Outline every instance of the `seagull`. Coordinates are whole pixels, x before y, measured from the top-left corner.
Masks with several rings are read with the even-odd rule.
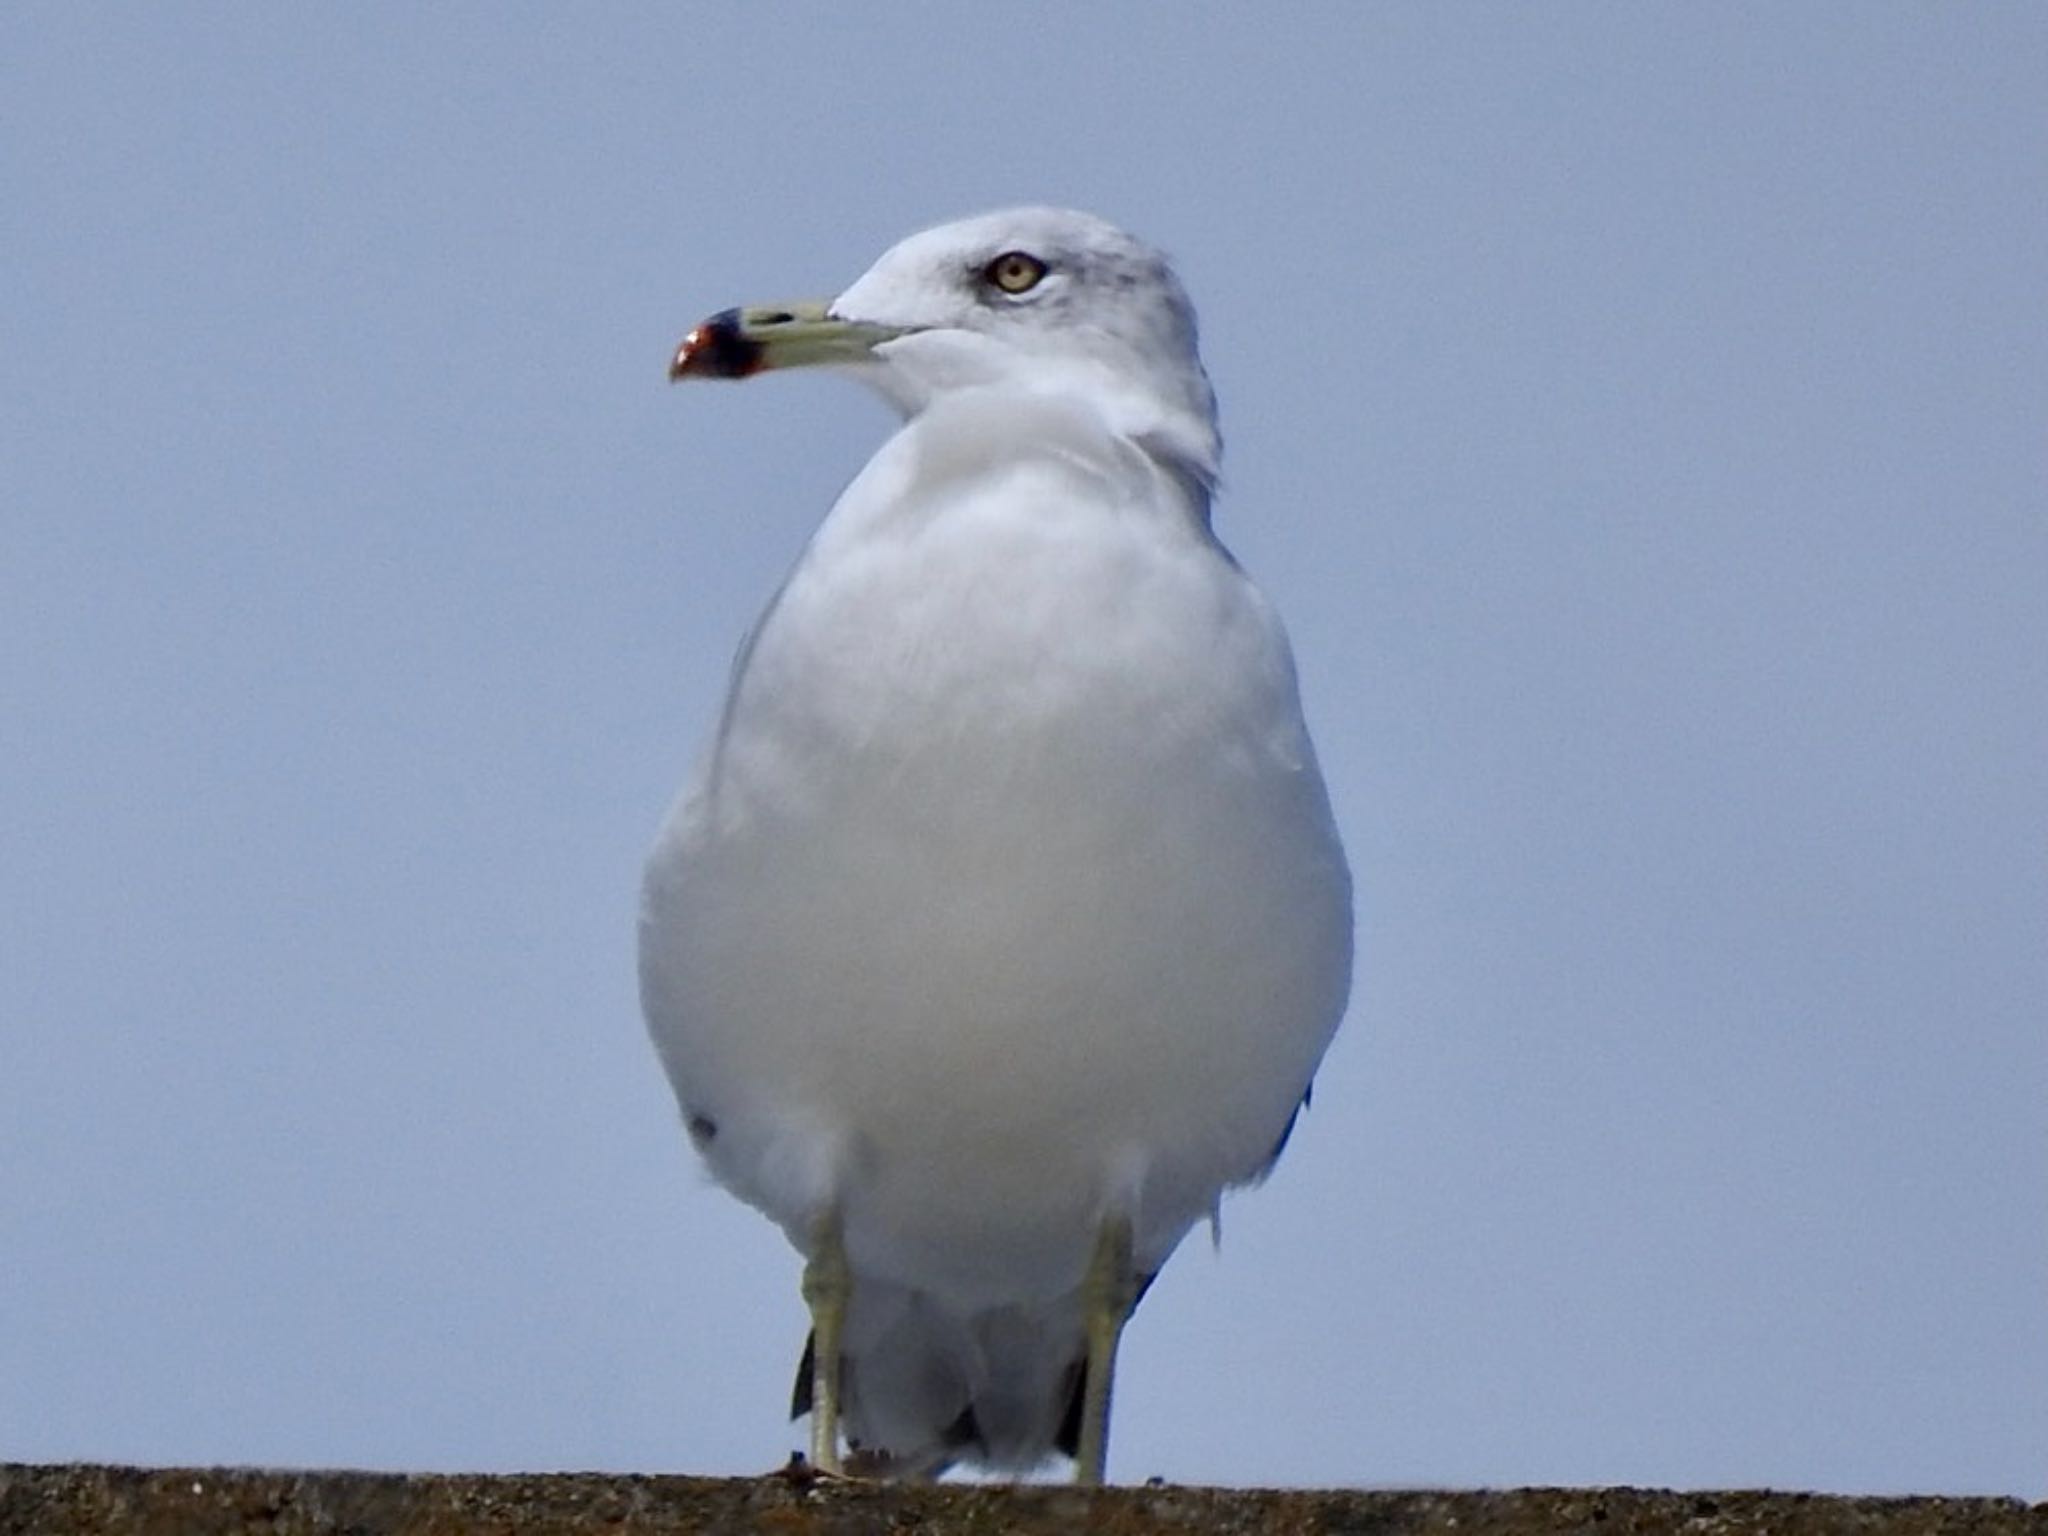
[[[1083,213],[1031,206],[967,219],[905,238],[833,301],[726,309],[691,330],[672,358],[671,379],[738,379],[790,367],[837,367],[878,390],[903,421],[837,500],[740,647],[713,738],[660,832],[645,872],[639,931],[643,1011],[691,1140],[716,1181],[778,1223],[803,1258],[802,1295],[811,1316],[791,1416],[810,1415],[810,1463],[822,1474],[931,1479],[954,1465],[1019,1476],[1064,1453],[1086,1485],[1105,1480],[1114,1355],[1130,1312],[1183,1237],[1277,1160],[1346,1004],[1351,976],[1351,884],[1278,615],[1210,526],[1222,444],[1191,305],[1164,255],[1107,222]]]

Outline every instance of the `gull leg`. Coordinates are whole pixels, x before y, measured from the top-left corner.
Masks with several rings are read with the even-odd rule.
[[[810,1459],[812,1466],[822,1473],[837,1474],[842,1471],[839,1443],[843,1336],[846,1311],[851,1286],[839,1214],[834,1208],[821,1215],[814,1224],[811,1248],[802,1277],[802,1294],[811,1316],[814,1333],[811,1404]]]
[[[1101,1486],[1105,1478],[1114,1365],[1120,1335],[1137,1301],[1138,1287],[1133,1267],[1133,1235],[1130,1220],[1121,1214],[1106,1217],[1099,1232],[1082,1293],[1086,1339],[1086,1354],[1081,1425],[1076,1466],[1076,1483]]]

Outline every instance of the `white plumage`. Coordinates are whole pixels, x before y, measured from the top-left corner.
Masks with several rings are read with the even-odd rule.
[[[865,1469],[918,1475],[960,1460],[1020,1471],[1077,1442],[1093,1272],[1105,1232],[1127,1232],[1129,1301],[1228,1187],[1258,1178],[1274,1155],[1343,1011],[1350,969],[1349,883],[1277,616],[1209,530],[1219,440],[1188,301],[1160,255],[1098,219],[1027,208],[952,224],[905,240],[827,308],[728,311],[691,334],[674,372],[731,375],[814,361],[851,367],[896,404],[907,421],[842,494],[743,647],[715,739],[662,831],[646,872],[640,960],[647,1022],[699,1149],[720,1182],[778,1222],[824,1276],[822,1245],[844,1247],[843,1378],[822,1375]]]

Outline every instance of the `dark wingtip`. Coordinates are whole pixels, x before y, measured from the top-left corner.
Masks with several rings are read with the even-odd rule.
[[[1057,1451],[1071,1459],[1078,1459],[1084,1411],[1086,1359],[1085,1354],[1072,1362],[1064,1373],[1059,1391],[1064,1400],[1062,1415],[1054,1436],[1054,1446]],[[1156,1270],[1137,1277],[1131,1308],[1133,1314],[1158,1276]]]
[[[1065,1401],[1061,1420],[1054,1437],[1054,1446],[1059,1453],[1071,1459],[1078,1458],[1084,1405],[1085,1357],[1073,1362],[1064,1373],[1061,1389]]]
[[[790,1416],[791,1420],[802,1418],[812,1410],[816,1353],[816,1335],[814,1330],[808,1334],[797,1370],[793,1387]]]
[[[674,354],[669,369],[669,377],[672,382],[692,377],[733,379],[747,377],[760,369],[763,355],[762,343],[747,336],[742,329],[740,309],[734,308],[714,315],[689,332]]]

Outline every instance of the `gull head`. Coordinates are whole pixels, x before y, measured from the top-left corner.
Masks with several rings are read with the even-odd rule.
[[[693,329],[674,355],[670,378],[739,378],[782,367],[835,366],[853,371],[909,418],[949,393],[974,389],[1056,393],[1099,410],[1109,427],[1204,483],[1214,481],[1220,450],[1213,393],[1199,358],[1194,308],[1162,253],[1096,216],[1068,210],[1029,206],[980,216],[924,231],[899,242],[836,299],[727,309]]]

